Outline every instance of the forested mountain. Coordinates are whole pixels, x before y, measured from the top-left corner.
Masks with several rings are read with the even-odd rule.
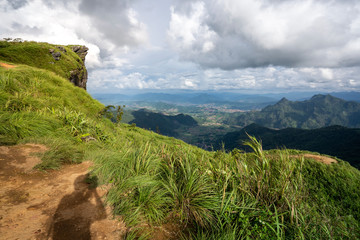
[[[135,123],[139,127],[157,132],[158,133],[169,136],[176,137],[179,135],[175,130],[183,126],[191,127],[192,126],[197,126],[197,122],[189,115],[180,114],[173,116],[166,115],[161,113],[157,113],[144,109],[142,109],[137,111],[133,111],[132,114],[134,117],[134,119],[128,123],[132,124]]]
[[[360,103],[352,101],[347,101],[328,95],[320,95],[320,94],[312,97],[311,99],[303,101],[290,101],[284,98],[275,104],[266,107],[262,110],[258,112],[254,111],[245,113],[232,120],[228,120],[227,124],[233,124],[244,127],[252,123],[255,123],[266,127],[279,129],[291,127],[296,128],[311,129],[335,125],[339,125],[349,127],[360,127]]]
[[[224,143],[225,149],[230,150],[236,148],[245,150],[249,149],[242,143],[248,139],[248,135],[254,136],[262,141],[262,145],[264,149],[284,148],[313,151],[334,156],[347,161],[358,168],[360,167],[360,160],[359,156],[360,150],[360,129],[354,128],[348,128],[340,126],[333,126],[316,129],[302,129],[288,128],[280,130],[275,130],[260,126],[256,124],[252,124],[239,131],[228,133],[217,143],[217,148],[221,148]]]

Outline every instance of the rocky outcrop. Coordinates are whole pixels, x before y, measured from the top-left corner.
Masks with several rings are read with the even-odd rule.
[[[77,46],[72,46],[71,49],[79,56],[82,61],[82,67],[77,69],[75,69],[70,71],[70,79],[69,79],[74,85],[82,88],[86,90],[86,85],[88,77],[88,74],[86,68],[84,64],[86,55],[87,55],[87,51],[90,50],[85,46],[81,46],[75,45]]]
[[[86,85],[88,76],[86,68],[84,62],[85,62],[85,58],[89,49],[85,46],[76,45],[74,46],[67,46],[73,51],[81,58],[77,59],[78,65],[79,66],[75,69],[70,70],[69,75],[69,79],[74,85],[82,88],[86,90]],[[63,54],[67,55],[67,51],[65,47],[61,46],[55,46],[55,48],[53,48],[49,49],[49,53],[51,54],[55,61],[60,61]],[[54,61],[50,63],[54,64]]]
[[[77,46],[73,46],[72,49],[75,53],[77,53],[84,63],[85,59],[86,54],[87,56],[87,51],[89,50],[86,46],[82,46],[76,45]]]

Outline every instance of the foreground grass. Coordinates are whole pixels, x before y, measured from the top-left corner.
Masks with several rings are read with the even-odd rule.
[[[94,100],[83,90],[75,87],[64,78],[51,72],[22,65],[10,70],[0,69],[0,144],[15,144],[19,142],[36,142],[46,144],[50,150],[43,155],[43,162],[36,168],[43,169],[57,169],[63,164],[72,164],[91,159],[94,163],[91,177],[108,186],[107,203],[113,206],[115,214],[121,215],[130,229],[127,238],[151,238],[154,228],[170,222],[179,230],[176,238],[191,239],[358,239],[360,226],[360,172],[345,162],[329,165],[294,157],[291,151],[283,150],[263,151],[261,145],[256,139],[251,137],[246,144],[253,149],[253,153],[245,153],[235,150],[229,153],[224,151],[208,152],[175,139],[166,137],[125,124],[114,124],[100,114],[104,106]],[[90,136],[96,140],[88,142],[81,141],[84,136]]]

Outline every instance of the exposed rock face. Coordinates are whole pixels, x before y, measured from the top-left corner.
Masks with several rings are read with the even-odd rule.
[[[69,72],[69,79],[74,85],[82,88],[86,90],[86,85],[88,76],[86,68],[84,62],[85,62],[85,58],[89,49],[85,46],[76,45],[74,46],[68,46],[71,50],[75,52],[80,58],[76,58],[77,62],[78,62],[77,67],[76,69],[71,69]],[[49,48],[49,53],[51,54],[55,61],[60,61],[62,57],[67,56],[68,56],[67,49],[63,46],[54,46],[54,48]],[[51,64],[55,64],[55,62],[48,62]]]
[[[73,46],[72,49],[73,51],[79,55],[79,56],[83,61],[84,63],[85,59],[86,54],[87,56],[87,52],[89,49],[85,46]]]
[[[73,84],[86,90],[86,85],[88,76],[86,68],[84,64],[86,55],[87,55],[87,51],[90,50],[85,46],[80,46],[76,45],[78,46],[72,46],[72,50],[80,57],[83,63],[82,66],[82,68],[80,68],[70,71],[70,80]]]

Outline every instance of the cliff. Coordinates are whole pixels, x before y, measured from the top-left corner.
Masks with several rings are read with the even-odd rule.
[[[0,60],[1,62],[26,65],[51,71],[67,79],[75,85],[86,90],[87,76],[87,71],[85,65],[85,60],[88,50],[87,46],[73,45],[66,46],[60,45],[55,45],[46,43],[13,41],[6,40],[8,41],[0,41]]]
[[[85,89],[86,91],[86,85],[88,77],[87,70],[84,64],[85,60],[85,56],[87,55],[88,48],[85,46],[72,46],[72,48],[71,49],[80,57],[82,61],[82,65],[80,68],[70,71],[70,79],[69,79],[74,85]]]

